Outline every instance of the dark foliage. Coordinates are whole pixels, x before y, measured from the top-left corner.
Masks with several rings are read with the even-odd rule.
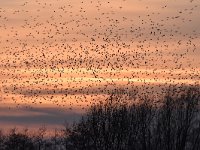
[[[28,132],[18,133],[17,134],[16,129],[12,129],[9,135],[3,135],[0,131],[0,150],[57,150],[135,150],[200,150],[200,110],[199,106],[200,98],[200,93],[198,88],[184,88],[177,90],[168,90],[168,93],[162,98],[159,101],[154,99],[149,96],[145,96],[138,101],[138,97],[134,96],[133,100],[126,101],[125,97],[121,95],[111,95],[105,103],[101,103],[94,105],[88,110],[86,115],[78,123],[74,123],[71,127],[67,123],[62,130],[55,130],[55,135],[48,139],[44,138],[46,130],[44,127],[38,130],[37,135],[33,136],[28,135]]]
[[[4,142],[4,145],[1,146],[4,146],[0,148],[2,149],[9,150],[32,150],[34,149],[34,145],[32,139],[25,133],[27,132],[23,133],[18,133],[16,132],[16,128],[15,128],[13,129],[12,129],[10,133],[6,138]]]
[[[155,103],[155,101],[146,97],[138,103],[134,102],[130,104],[130,102],[124,103],[119,96],[111,96],[108,100],[106,104],[100,104],[91,107],[86,116],[79,123],[74,125],[68,139],[75,150],[83,149],[88,150],[182,150],[187,149],[196,150],[200,150],[200,122],[199,117],[200,113],[199,109],[200,95],[198,89],[191,88],[189,89],[182,89],[178,91],[176,90],[170,91],[159,103]]]

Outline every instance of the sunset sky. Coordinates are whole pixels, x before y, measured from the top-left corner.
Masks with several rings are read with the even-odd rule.
[[[72,122],[78,119],[92,103],[105,99],[110,93],[117,92],[124,90],[131,95],[136,88],[141,90],[145,87],[153,87],[154,93],[159,91],[157,87],[166,87],[170,85],[177,85],[181,84],[190,85],[198,85],[200,80],[200,43],[200,22],[199,18],[200,14],[200,1],[196,0],[176,0],[172,1],[156,0],[108,0],[104,1],[92,0],[85,1],[75,0],[13,0],[0,0],[0,94],[0,128],[4,127],[8,128],[13,127],[29,126],[34,128],[45,124],[48,127],[53,127],[60,126],[65,121]]]

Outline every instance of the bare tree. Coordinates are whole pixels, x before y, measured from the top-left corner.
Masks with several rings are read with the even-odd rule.
[[[6,150],[32,150],[34,149],[32,140],[29,136],[28,138],[28,135],[21,133],[17,133],[17,129],[16,128],[12,128],[14,129],[11,129],[10,134],[9,134],[5,143]]]
[[[4,135],[2,130],[0,130],[0,149],[3,150],[5,149],[5,144],[6,136]]]
[[[66,123],[61,131],[57,129],[55,129],[53,137],[45,138],[46,130],[45,126],[39,128],[35,136],[30,136],[27,129],[25,129],[21,132],[17,132],[16,128],[11,129],[8,135],[5,135],[0,131],[0,149],[3,150],[68,150],[161,150],[199,150],[200,148],[200,89],[195,87],[182,87],[178,89],[169,89],[167,94],[161,98],[160,97],[159,103],[154,103],[156,100],[149,96],[134,96],[131,102],[129,97],[124,96],[124,94],[113,94],[104,102],[92,105],[80,121],[71,125]],[[135,102],[136,98],[140,98],[139,104]]]
[[[46,133],[46,128],[47,127],[43,126],[39,128],[36,135],[34,137],[35,144],[37,145],[38,150],[42,150],[42,147],[44,147],[45,143],[44,137]]]
[[[101,103],[93,106],[88,110],[87,114],[79,123],[75,124],[71,130],[71,133],[68,139],[74,147],[74,149],[108,150],[137,150],[157,150],[161,149],[166,150],[180,150],[193,149],[195,150],[199,148],[200,139],[199,118],[200,113],[199,108],[200,95],[199,91],[194,88],[184,88],[178,91],[176,90],[170,90],[164,98],[160,100],[160,103],[155,105],[152,98],[144,97],[139,104],[133,104],[126,103],[117,96],[113,95],[112,94],[105,104]]]

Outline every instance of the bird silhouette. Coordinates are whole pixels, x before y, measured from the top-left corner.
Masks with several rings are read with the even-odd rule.
[[[156,95],[165,91],[165,87],[174,86],[199,84],[199,66],[200,62],[198,58],[199,54],[198,49],[199,28],[195,27],[195,20],[197,20],[198,9],[200,3],[192,1],[187,5],[176,9],[168,2],[162,3],[158,3],[156,11],[153,6],[155,5],[135,0],[134,3],[141,7],[140,9],[132,5],[133,1],[129,0],[109,1],[101,1],[97,0],[87,1],[47,1],[37,0],[24,2],[20,1],[20,5],[16,4],[12,9],[7,9],[12,7],[8,2],[0,7],[0,27],[1,31],[0,40],[0,55],[1,99],[1,103],[5,103],[8,98],[14,105],[14,107],[26,106],[27,108],[50,104],[56,107],[67,108],[71,110],[75,108],[85,109],[101,99],[105,99],[112,93],[119,95],[128,95],[129,98],[133,97],[134,91],[138,91],[142,95]]]

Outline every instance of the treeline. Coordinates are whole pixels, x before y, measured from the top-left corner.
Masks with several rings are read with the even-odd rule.
[[[70,126],[66,125],[60,133],[55,130],[55,135],[49,138],[44,138],[45,128],[39,128],[37,135],[33,136],[29,135],[27,131],[17,133],[15,129],[11,130],[10,134],[6,135],[0,134],[0,149],[3,150],[200,150],[200,95],[199,88],[183,88],[169,90],[168,93],[158,99],[150,95],[141,97],[135,96],[131,99],[127,100],[123,95],[113,94],[104,102],[91,106],[87,112],[78,123],[75,123]]]

